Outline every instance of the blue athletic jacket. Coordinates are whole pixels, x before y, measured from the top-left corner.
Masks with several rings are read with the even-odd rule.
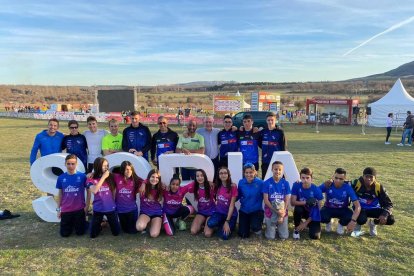
[[[151,134],[149,128],[141,123],[135,129],[132,125],[124,129],[123,134],[122,147],[123,151],[128,152],[132,148],[138,151],[142,151],[144,153],[143,157],[148,160],[148,152],[151,147]]]
[[[227,158],[228,156],[228,152],[238,152],[238,146],[239,148],[238,141],[238,131],[232,131],[231,129],[227,131],[223,128],[218,134],[218,144],[220,145],[220,149],[219,152],[220,158]]]
[[[55,135],[53,136],[49,136],[47,132],[47,130],[43,130],[43,131],[36,135],[33,146],[31,150],[30,158],[30,162],[31,166],[35,161],[37,156],[38,149],[40,152],[41,156],[45,156],[50,154],[57,153],[61,152],[61,145],[64,135],[60,132],[57,131]]]
[[[260,141],[259,146],[261,146],[262,152],[262,163],[268,164],[271,160],[274,151],[284,151],[286,146],[286,142],[285,138],[284,131],[278,128],[274,129],[275,130],[270,130],[266,128],[267,129],[263,129],[260,133]]]

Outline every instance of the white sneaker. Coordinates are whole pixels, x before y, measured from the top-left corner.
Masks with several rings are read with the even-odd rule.
[[[389,142],[385,142],[386,145],[392,144]]]
[[[338,233],[336,234],[343,235],[344,233],[344,227],[339,223],[338,223],[336,232]]]
[[[332,222],[330,222],[326,224],[325,228],[326,232],[331,232],[332,230]]]
[[[396,145],[398,146],[404,146],[404,144],[400,143],[398,144]]]
[[[409,144],[405,144],[405,146],[407,146],[411,147],[413,145]]]
[[[293,239],[295,240],[299,240],[300,239],[300,235],[298,231],[294,230],[293,233]]]
[[[373,219],[372,218],[369,222],[370,231],[370,235],[373,236],[377,236],[377,225],[375,224]]]

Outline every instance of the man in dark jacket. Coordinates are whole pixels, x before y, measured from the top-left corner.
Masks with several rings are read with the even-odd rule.
[[[377,225],[391,225],[395,222],[393,214],[392,215],[393,204],[384,187],[377,181],[376,177],[377,173],[375,169],[371,167],[368,167],[364,169],[362,176],[352,182],[352,186],[359,200],[361,207],[361,211],[357,220],[357,226],[355,231],[360,231],[361,226],[367,222],[368,218],[372,218],[369,222],[371,236],[377,236]]]
[[[174,153],[178,142],[178,134],[172,130],[168,126],[168,119],[164,116],[160,116],[158,119],[159,130],[153,135],[151,145],[151,162],[159,168],[158,158],[162,154],[167,154]]]
[[[137,111],[133,111],[130,115],[131,119],[131,125],[124,129],[123,133],[122,146],[123,151],[131,153],[137,156],[141,156],[148,160],[148,152],[151,146],[151,135],[150,131],[148,127],[139,122],[140,116]]]
[[[404,126],[401,142],[396,146],[411,146],[412,144],[412,132],[414,124],[414,115],[411,114],[411,111],[407,111],[407,117],[405,122],[404,123],[403,128]],[[408,136],[408,142],[409,143],[405,144],[405,140]]]

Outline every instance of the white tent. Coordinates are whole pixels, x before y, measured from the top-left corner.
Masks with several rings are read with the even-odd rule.
[[[406,112],[409,111],[414,112],[414,98],[409,95],[405,89],[400,79],[398,79],[395,83],[391,89],[387,94],[377,101],[368,105],[371,109],[371,114],[368,118],[368,122],[370,126],[381,127],[385,127],[386,119],[389,113],[394,113],[394,124],[401,125],[404,123],[406,116]]]

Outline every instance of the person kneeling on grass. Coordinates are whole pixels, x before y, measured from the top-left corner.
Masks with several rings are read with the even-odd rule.
[[[217,234],[224,240],[228,239],[235,228],[238,214],[235,204],[238,194],[237,186],[233,183],[232,183],[229,169],[226,167],[221,167],[218,173],[218,177],[216,181],[217,192],[216,197],[216,208],[214,212],[211,216],[207,221],[206,226],[204,231],[206,237],[211,237],[216,227],[218,230]]]
[[[368,220],[368,218],[374,218],[369,221],[370,231],[370,236],[377,236],[377,225],[393,225],[395,221],[394,217],[392,213],[393,208],[393,204],[385,188],[377,181],[376,177],[377,173],[375,169],[371,167],[368,167],[363,170],[363,175],[352,182],[352,186],[359,200],[361,207],[361,211],[357,220],[357,224],[355,232],[361,231],[361,225],[365,224]]]
[[[107,219],[113,236],[119,235],[120,231],[120,227],[118,215],[116,210],[115,195],[116,185],[114,181],[113,176],[109,171],[109,166],[108,162],[105,158],[99,157],[94,160],[93,167],[92,177],[87,180],[87,188],[94,194],[93,207],[93,213],[90,233],[90,237],[94,238],[98,236],[102,229],[101,224],[105,215]]]
[[[201,169],[196,169],[196,180],[192,183],[194,183],[194,199],[197,204],[197,212],[195,217],[191,225],[191,234],[194,235],[198,234],[202,229],[206,227],[206,222],[214,212],[216,206],[215,201],[215,188],[213,183],[209,182],[205,171]]]
[[[121,227],[123,232],[131,234],[137,233],[136,227],[136,223],[138,216],[138,208],[136,202],[136,195],[143,181],[140,177],[138,177],[132,164],[128,161],[122,161],[120,168],[120,174],[115,173],[113,174],[114,180],[116,184],[116,188],[115,199],[119,218]]]
[[[180,231],[186,230],[186,224],[185,219],[190,215],[194,213],[194,209],[192,205],[183,206],[183,200],[186,194],[194,191],[194,182],[188,184],[188,185],[181,187],[181,181],[178,175],[174,175],[170,182],[170,186],[165,189],[163,193],[163,223],[164,229],[167,235],[170,236],[174,235],[175,230],[174,219],[178,218],[177,224]]]
[[[153,238],[158,237],[160,233],[162,222],[162,207],[161,205],[163,188],[162,186],[161,177],[157,169],[152,169],[148,174],[147,178],[144,183],[140,191],[140,215],[136,224],[137,231],[144,231],[150,223],[150,236]]]
[[[318,186],[312,183],[312,170],[308,168],[303,168],[300,173],[301,182],[294,183],[292,188],[291,203],[294,208],[293,217],[294,215],[294,226],[293,239],[300,239],[300,235],[299,233],[307,227],[309,228],[309,237],[312,239],[320,239],[321,226],[320,225],[320,208],[323,197],[322,193]],[[306,221],[302,223],[302,218],[306,219]]]
[[[261,237],[262,233],[262,227],[264,215],[263,208],[263,181],[257,177],[257,171],[252,163],[248,163],[243,166],[243,170],[244,178],[239,181],[238,188],[238,197],[240,201],[239,220],[238,235],[242,238],[249,238],[251,230]]]
[[[287,239],[289,235],[288,228],[288,206],[291,196],[290,183],[283,178],[284,168],[283,163],[279,161],[275,161],[272,165],[272,170],[273,176],[265,181],[262,190],[264,198],[265,208],[265,216],[266,230],[265,235],[267,239],[276,239],[276,227],[280,239]]]
[[[326,231],[329,232],[332,230],[331,218],[338,218],[339,220],[337,227],[337,233],[341,236],[344,232],[344,228],[346,225],[346,229],[349,233],[353,231],[356,225],[357,219],[360,213],[361,207],[357,197],[349,182],[346,182],[346,171],[341,168],[337,168],[332,179],[326,181],[319,186],[322,192],[325,193],[325,202],[324,206],[321,210],[321,222],[326,224]],[[353,204],[353,211],[348,207],[351,200]]]
[[[57,203],[58,207],[56,211],[58,218],[61,218],[60,229],[60,235],[63,237],[68,237],[75,228],[76,235],[82,235],[86,232],[88,224],[87,225],[86,218],[87,206],[89,206],[89,201],[90,197],[88,195],[88,201],[85,205],[85,198],[86,176],[84,173],[78,172],[76,171],[77,161],[77,156],[73,154],[68,154],[65,159],[65,165],[67,169],[67,172],[60,175],[57,180],[56,187],[58,191]]]

